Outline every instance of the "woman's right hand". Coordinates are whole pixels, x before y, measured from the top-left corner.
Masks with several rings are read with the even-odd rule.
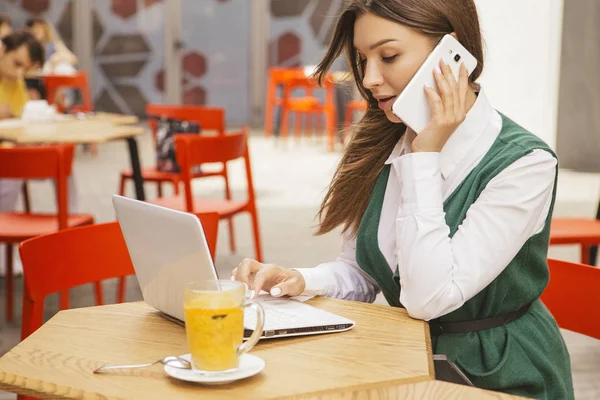
[[[296,270],[289,269],[273,264],[264,264],[252,259],[244,259],[232,272],[231,279],[237,281],[247,284],[252,291],[251,297],[254,298],[263,290],[269,292],[273,297],[292,296],[296,296],[302,294],[305,288],[305,281],[301,273]]]

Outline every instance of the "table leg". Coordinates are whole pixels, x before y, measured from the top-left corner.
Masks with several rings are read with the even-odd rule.
[[[141,172],[140,162],[138,148],[136,139],[133,137],[126,138],[128,144],[130,155],[131,164],[133,175],[133,180],[135,184],[136,194],[137,199],[141,201],[145,201],[145,195],[143,182],[143,178]]]

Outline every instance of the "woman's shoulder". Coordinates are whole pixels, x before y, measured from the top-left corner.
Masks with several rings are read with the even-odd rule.
[[[523,127],[516,122],[500,112],[499,113],[502,119],[502,126],[498,140],[508,146],[513,146],[528,151],[536,150],[537,149],[549,151],[554,157],[555,154],[546,142],[538,136]]]

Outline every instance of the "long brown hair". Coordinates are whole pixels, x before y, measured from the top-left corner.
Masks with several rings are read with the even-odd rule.
[[[321,84],[326,77],[329,69],[338,56],[344,51],[351,68],[355,81],[362,96],[368,103],[367,111],[361,121],[352,127],[351,137],[319,210],[318,215],[320,222],[317,235],[326,233],[341,225],[355,236],[367,206],[376,180],[386,160],[406,129],[404,125],[390,122],[379,108],[371,93],[362,86],[365,71],[354,47],[354,25],[358,16],[369,12],[419,31],[437,41],[447,34],[455,32],[458,40],[478,61],[477,67],[469,78],[472,83],[481,75],[483,67],[483,47],[476,7],[473,0],[347,0],[336,25],[328,51],[316,70],[315,75]]]

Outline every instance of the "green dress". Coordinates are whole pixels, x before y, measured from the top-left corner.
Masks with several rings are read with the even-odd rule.
[[[549,214],[542,231],[528,239],[518,253],[497,278],[460,308],[438,319],[442,322],[469,321],[496,316],[517,310],[529,303],[533,303],[528,312],[513,322],[495,328],[462,334],[444,334],[432,340],[434,354],[443,354],[456,363],[477,387],[538,399],[574,399],[569,354],[555,320],[539,299],[549,280],[547,254],[551,218],[556,190],[556,180]],[[547,151],[556,157],[545,143],[506,117],[502,114],[502,130],[492,146],[481,161],[444,202],[445,219],[452,237],[465,218],[467,211],[485,188],[487,183],[512,163],[536,149]],[[368,207],[363,217],[357,234],[356,257],[358,265],[377,282],[390,305],[400,307],[400,290],[398,266],[393,273],[379,249],[377,234],[383,201],[391,166],[385,165],[374,187]]]

